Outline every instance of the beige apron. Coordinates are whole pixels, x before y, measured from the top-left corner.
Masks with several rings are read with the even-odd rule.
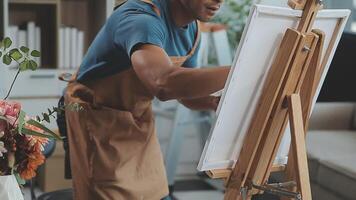
[[[74,199],[81,200],[158,200],[168,195],[168,188],[162,156],[154,127],[154,118],[151,105],[153,97],[137,77],[132,67],[124,71],[102,79],[81,83],[74,80],[68,84],[65,100],[66,104],[78,103],[85,109],[81,111],[76,111],[66,108],[66,117],[70,149],[70,157],[74,190]],[[199,31],[197,32],[195,44],[187,56],[181,57],[171,57],[172,62],[179,68],[194,52],[199,42]],[[146,3],[150,3],[154,8],[158,10],[153,4],[145,0]]]

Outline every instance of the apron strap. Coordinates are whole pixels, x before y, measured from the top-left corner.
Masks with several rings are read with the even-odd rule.
[[[192,48],[188,54],[187,57],[191,57],[195,52],[199,44],[200,38],[200,31],[201,27],[199,26],[201,26],[199,21],[196,21],[197,27],[197,31],[195,36],[195,40]]]

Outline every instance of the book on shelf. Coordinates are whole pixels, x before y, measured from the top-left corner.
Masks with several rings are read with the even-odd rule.
[[[64,40],[64,28],[60,28],[59,31],[59,41],[58,58],[58,68],[60,69],[64,69],[65,67],[64,58],[65,53]]]
[[[63,42],[64,52],[64,61],[63,59],[64,63],[64,69],[69,69],[70,67],[70,50],[71,44],[70,46],[71,29],[69,27],[65,27],[64,30],[64,32],[63,41],[60,42]]]
[[[78,28],[70,27],[61,27],[59,31],[59,39],[60,43],[59,52],[59,68],[62,69],[75,69],[79,67],[82,61],[84,52],[84,32],[77,29]]]
[[[74,27],[61,27],[59,30],[59,36],[58,59],[59,59],[58,66],[59,69],[75,69],[79,67],[82,61],[84,54],[84,32]],[[13,47],[18,47],[25,46],[33,50],[37,50],[41,52],[43,50],[41,44],[41,28],[37,26],[34,21],[29,21],[21,26],[17,26],[13,25],[9,26],[8,31],[8,36],[12,39],[13,43]],[[41,67],[41,61],[39,58],[35,58],[35,60]]]
[[[76,58],[77,60],[77,39],[78,29],[74,28],[71,28],[70,31],[71,32],[70,39],[71,46],[70,47],[70,68],[76,68],[77,63]]]
[[[18,45],[19,47],[23,46],[27,46],[27,31],[25,30],[19,30],[18,33]]]
[[[41,52],[41,32],[40,28],[35,25],[35,22],[31,21],[30,20],[27,24],[27,47],[32,50],[36,50]],[[34,58],[34,59],[38,64],[39,68],[41,66],[40,59],[41,58]]]
[[[27,47],[32,50],[35,49],[36,38],[35,33],[36,32],[35,29],[35,23],[31,21],[27,23]]]
[[[82,60],[84,56],[84,32],[82,31],[78,31],[77,44],[78,49],[77,50],[77,62],[76,66],[79,67],[81,64]]]
[[[39,27],[35,27],[35,48],[33,49],[40,51],[38,52],[42,52],[41,45],[41,29]],[[37,62],[40,67],[42,63],[41,64],[41,59],[39,58],[35,58],[35,59]]]

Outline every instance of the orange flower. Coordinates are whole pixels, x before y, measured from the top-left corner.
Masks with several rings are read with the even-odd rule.
[[[29,148],[33,149],[34,151],[38,151],[40,152],[44,150],[44,147],[43,146],[48,143],[48,139],[46,138],[39,137],[37,136],[33,136],[27,135],[27,137],[29,140],[29,146],[30,144]]]
[[[43,155],[41,151],[42,143],[41,143],[42,141],[36,137],[36,139],[34,139],[35,142],[32,148],[32,152],[28,155],[28,161],[25,169],[20,173],[20,177],[26,180],[33,178],[35,175],[36,177],[36,171],[38,167],[39,166],[43,164],[45,160],[45,156]]]
[[[36,176],[36,172],[32,169],[27,169],[25,170],[20,173],[20,177],[25,180],[28,180]]]
[[[33,178],[35,175],[36,177],[36,173],[35,171],[37,170],[38,166],[42,165],[44,162],[45,158],[42,154],[36,153],[29,155],[28,161],[27,168],[20,173],[21,178],[25,179],[26,180]]]

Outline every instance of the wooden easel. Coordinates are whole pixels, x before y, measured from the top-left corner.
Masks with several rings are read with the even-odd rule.
[[[323,32],[319,30],[312,30],[316,15],[321,7],[321,1],[313,0],[289,0],[288,5],[294,9],[299,9],[304,11],[297,30],[292,29],[288,29],[285,34],[276,57],[269,73],[262,95],[243,145],[238,162],[233,170],[218,170],[208,171],[207,174],[212,178],[222,178],[226,179],[226,187],[225,200],[251,199],[252,195],[264,192],[274,193],[280,196],[284,199],[295,199],[312,200],[311,193],[305,143],[305,135],[311,110],[312,102],[318,84],[321,78],[322,69],[320,63],[320,59],[324,38]],[[281,140],[289,118],[290,126],[291,126],[292,142],[287,166],[273,166],[273,162],[275,158]],[[272,171],[280,171],[285,169],[286,175],[286,182],[278,184],[267,184],[267,181]]]

